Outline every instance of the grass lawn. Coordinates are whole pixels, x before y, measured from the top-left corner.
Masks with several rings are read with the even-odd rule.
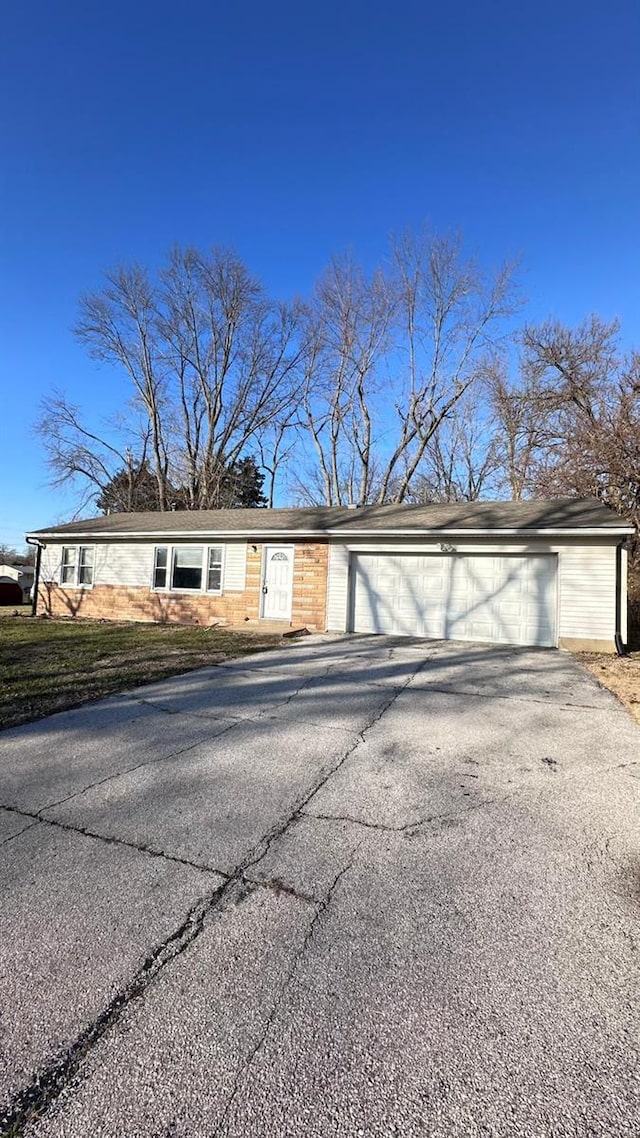
[[[212,627],[32,619],[28,605],[21,609],[0,609],[0,728],[16,725],[151,681],[279,644],[280,635],[249,634]],[[11,615],[16,611],[22,612],[19,617]]]

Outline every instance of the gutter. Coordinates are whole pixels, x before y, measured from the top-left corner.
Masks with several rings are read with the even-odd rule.
[[[622,575],[623,551],[626,547],[626,539],[623,539],[616,544],[616,573],[615,596],[615,645],[618,656],[624,656],[628,654],[628,644],[622,639],[622,597],[623,593],[622,584]]]
[[[36,553],[34,571],[34,579],[32,588],[31,607],[31,616],[35,617],[37,613],[41,559],[42,551],[47,546],[37,538],[35,538],[31,535],[26,535],[26,543],[35,547]]]
[[[249,540],[253,538],[283,539],[340,537],[345,539],[360,538],[430,537],[436,540],[470,536],[479,537],[506,536],[521,537],[617,537],[630,535],[635,532],[633,527],[602,527],[598,528],[558,529],[443,529],[439,530],[429,529],[367,529],[281,530],[211,530],[105,531],[40,531],[27,537],[60,541],[81,539],[91,541],[117,539],[172,539],[234,538],[240,540]]]

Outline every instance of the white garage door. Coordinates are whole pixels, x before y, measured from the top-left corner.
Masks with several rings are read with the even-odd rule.
[[[473,555],[353,554],[353,631],[414,635],[432,638],[472,640],[524,645],[553,646],[556,642],[556,559],[554,555],[516,556]]]

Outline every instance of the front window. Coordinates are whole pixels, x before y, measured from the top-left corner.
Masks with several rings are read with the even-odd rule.
[[[179,546],[174,548],[171,587],[177,590],[201,590],[202,584],[203,547],[195,546]]]
[[[154,552],[152,586],[154,590],[186,592],[205,592],[221,595],[223,591],[224,563],[224,546],[182,545],[176,546],[169,545],[155,547]]]
[[[207,586],[207,591],[211,592],[220,593],[222,586],[222,567],[223,551],[221,546],[209,547]]]
[[[62,553],[61,583],[75,585],[76,581],[77,557],[77,547],[64,547]]]
[[[165,589],[167,580],[168,547],[159,547],[155,549],[154,566],[153,588],[157,589]]]
[[[89,587],[93,585],[95,552],[95,546],[74,546],[70,547],[63,547],[60,574],[60,584],[75,587],[80,586]]]
[[[93,581],[94,553],[93,547],[79,547],[78,570],[78,583],[82,585],[92,585]]]

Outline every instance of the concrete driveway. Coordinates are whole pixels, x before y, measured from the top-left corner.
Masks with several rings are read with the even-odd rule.
[[[142,1138],[283,1135],[636,1136],[640,1131],[640,923],[640,729],[568,654],[370,637],[324,638],[186,675],[0,735],[0,1133],[54,1138],[97,1135]]]

